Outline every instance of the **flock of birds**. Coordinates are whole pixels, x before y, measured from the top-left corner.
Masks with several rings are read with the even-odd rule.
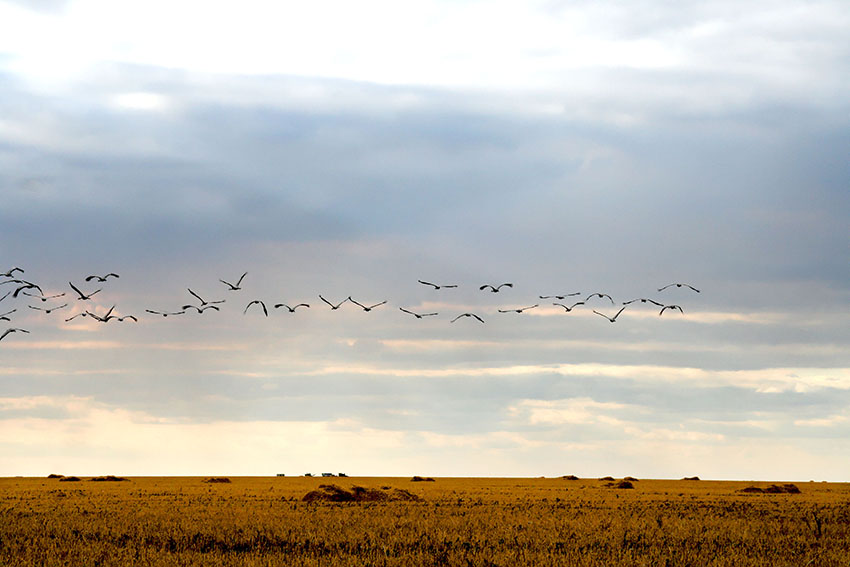
[[[24,278],[25,270],[18,266],[0,273],[0,304],[9,297],[13,300],[25,297],[28,309],[40,311],[47,315],[65,309],[71,309],[71,302],[85,306],[75,314],[63,319],[67,324],[79,318],[89,318],[100,323],[117,322],[138,322],[138,317],[130,314],[118,315],[115,304],[103,314],[98,314],[89,309],[95,295],[103,291],[103,286],[88,292],[80,288],[97,284],[108,284],[110,280],[120,278],[119,274],[112,272],[103,275],[93,274],[83,278],[87,284],[68,282],[72,299],[65,300],[69,292],[55,293],[46,296],[43,287]],[[226,299],[208,300],[190,288],[186,289],[195,302],[185,303],[177,310],[145,309],[148,314],[162,317],[179,316],[191,312],[202,314],[209,310],[218,311]],[[551,295],[539,295],[538,300],[554,300],[551,305],[561,307],[567,313],[594,300],[607,300],[613,308],[618,305],[608,293],[594,292],[581,299],[581,291]],[[592,309],[594,313],[614,324],[626,308],[635,303],[649,304],[659,308],[659,317],[668,311],[684,312],[678,304],[668,304],[649,298],[641,297],[622,302],[618,311],[611,315]],[[387,304],[387,300],[372,304],[363,303],[350,297],[334,302],[319,294],[318,299],[332,310],[338,310],[347,302],[368,313]],[[264,300],[252,299],[246,305],[242,314],[247,315],[249,310],[262,311],[264,316],[269,317],[269,308]],[[240,292],[248,272],[244,272],[234,283],[223,279],[218,281],[226,287],[225,293]],[[294,313],[299,309],[311,309],[311,304],[302,302],[290,305],[285,303],[272,303],[273,309],[284,309],[289,313]],[[478,287],[480,292],[498,293],[505,288],[514,288],[514,283],[507,282],[498,284],[483,284]],[[416,280],[420,284],[436,291],[457,288],[459,284],[439,284],[423,280]],[[688,283],[673,282],[656,289],[661,293],[670,288],[685,288],[697,293],[701,291]],[[499,313],[522,313],[540,307],[540,302],[527,306],[498,309]],[[420,313],[404,307],[397,307],[400,311],[417,319],[438,316],[438,312]],[[463,312],[450,319],[450,324],[467,317],[484,324],[484,319],[478,314],[471,312]],[[14,333],[27,333],[31,331],[18,327],[9,327],[0,334],[0,341]],[[19,308],[13,308],[0,315],[0,321],[10,322]],[[7,291],[2,295],[3,286],[8,286]]]

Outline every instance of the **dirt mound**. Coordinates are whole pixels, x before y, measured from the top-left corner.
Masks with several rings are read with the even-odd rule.
[[[434,478],[429,477],[425,477],[416,476],[412,477],[411,482],[435,482]]]
[[[64,477],[64,475],[58,474],[49,474],[47,478],[50,479],[60,479]]]
[[[74,476],[64,476],[60,478],[59,479],[60,482],[74,482],[82,480],[78,477]]]
[[[762,488],[753,486],[747,487],[738,491],[744,493],[755,493],[778,494],[799,494],[801,491],[796,485],[790,483],[786,484],[780,485],[773,484],[766,488]]]
[[[690,477],[685,477],[681,480],[690,481],[698,481],[701,479],[697,476],[692,476]]]
[[[113,482],[128,481],[128,479],[122,477],[118,477],[113,475],[108,475],[106,476],[94,477],[90,479],[90,481],[99,482]]]
[[[359,486],[353,486],[350,491],[336,485],[320,485],[318,489],[307,493],[302,500],[306,502],[366,502],[389,501],[417,501],[421,500],[418,496],[404,489],[390,489],[386,488],[382,490],[366,488]]]
[[[561,477],[562,479],[574,481],[576,480],[580,480],[579,477],[578,477],[574,475],[566,475]]]
[[[639,479],[629,476],[627,476],[622,480],[631,482],[635,482],[639,481]]]
[[[606,488],[607,487],[618,489],[634,489],[634,485],[627,480],[624,480],[619,482],[611,482],[606,484]]]
[[[612,481],[616,480],[612,477],[610,476],[607,476],[599,478],[600,481]]]
[[[205,483],[231,483],[230,479],[226,477],[210,477],[212,478],[208,478],[203,481]]]

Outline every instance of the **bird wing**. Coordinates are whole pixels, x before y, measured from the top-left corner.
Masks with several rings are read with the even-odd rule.
[[[334,307],[332,303],[319,294],[319,296],[318,297],[324,302],[333,308]]]
[[[353,299],[349,296],[347,299],[347,300],[352,302],[364,309],[368,309],[367,307]]]
[[[435,289],[439,289],[440,286],[436,284],[429,282],[421,280],[417,280],[418,282],[422,284],[431,286],[435,288]]]
[[[86,296],[71,282],[68,282],[70,286],[76,293],[80,295],[80,299],[85,299]]]
[[[659,292],[664,290],[676,284],[672,283],[667,285],[666,285],[658,289]]]
[[[121,277],[118,274],[114,273],[110,273],[106,275],[105,278],[107,278],[111,276],[117,278]],[[128,316],[131,317],[133,316]]]
[[[244,278],[247,274],[248,273],[247,271],[243,273],[237,281],[236,287],[240,286]]]
[[[482,318],[475,314],[468,314],[478,320],[479,322],[484,323],[484,321]]]
[[[479,287],[479,290],[483,290],[488,287],[492,288],[490,289],[495,289],[492,285],[486,284]]]
[[[385,300],[381,302],[373,305],[368,308],[371,309],[372,309],[376,307],[387,303],[387,300]]]
[[[196,293],[192,290],[189,288],[187,288],[188,292],[200,301],[202,305],[206,304],[207,302]]]

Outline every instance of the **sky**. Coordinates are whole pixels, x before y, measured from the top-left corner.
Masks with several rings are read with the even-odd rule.
[[[0,340],[0,475],[269,475],[331,472],[375,476],[596,476],[840,481],[850,476],[850,160],[850,5],[842,1],[591,1],[243,2],[0,1],[0,271],[39,285],[46,298],[10,294],[19,286],[0,277],[0,330],[19,328]],[[221,309],[161,317],[197,301],[189,289]],[[332,311],[318,295],[335,303],[350,297],[367,306],[387,301],[368,312],[349,301]],[[104,315],[137,317],[103,324],[81,313]],[[86,283],[86,276],[111,272],[121,277]],[[100,289],[90,300],[77,299],[70,283],[87,293]],[[274,304],[310,304],[291,313]],[[509,282],[497,294],[478,287]],[[398,309],[439,314],[419,319]],[[459,286],[436,290],[418,280]]]

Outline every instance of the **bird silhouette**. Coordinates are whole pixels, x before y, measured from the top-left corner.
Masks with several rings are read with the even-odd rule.
[[[0,340],[1,340],[11,333],[20,332],[29,333],[30,331],[20,328],[7,328],[0,336]]]
[[[121,277],[115,273],[109,273],[103,276],[97,275],[90,275],[85,278],[85,282],[89,282],[93,280],[97,280],[99,282],[106,282],[109,277],[113,277],[117,278]]]
[[[459,285],[453,284],[449,285],[441,284],[440,285],[425,281],[421,280],[417,280],[419,283],[424,285],[431,286],[436,290],[438,290],[442,288],[457,288],[458,286]]]
[[[589,295],[585,300],[585,302],[589,301],[591,298],[595,297],[599,297],[600,299],[604,297],[608,298],[612,305],[614,304],[614,301],[610,295],[603,293],[597,292]]]
[[[342,301],[335,305],[326,299],[320,294],[319,293],[319,298],[324,302],[330,306],[332,310],[337,310],[345,302],[350,300],[350,297]]]
[[[537,304],[530,306],[521,308],[513,309],[509,309],[505,310],[499,309],[498,312],[503,313],[521,313],[524,311],[538,307],[538,304]]]
[[[201,302],[201,307],[209,305],[214,305],[223,303],[227,300],[222,300],[208,301],[204,300],[201,296],[189,288],[187,288],[188,292],[196,298]]]
[[[257,304],[261,306],[264,314],[267,318],[268,316],[268,312],[266,306],[264,302],[260,300],[254,300],[250,302],[249,302],[244,311],[243,314],[246,314],[248,309],[249,308],[253,305]]]
[[[353,303],[361,307],[364,311],[368,312],[372,310],[374,308],[382,305],[388,302],[386,300],[376,304],[369,306],[364,305],[354,300],[349,296],[347,299]]]
[[[485,284],[479,287],[479,290],[483,290],[489,287],[492,293],[498,292],[503,287],[508,287],[512,288],[514,284],[510,283],[504,283],[494,286],[489,284]]]
[[[11,294],[11,290],[9,291],[1,297],[0,298],[0,302],[2,302],[7,297]]]
[[[295,310],[299,307],[305,307],[309,309],[310,305],[305,303],[300,303],[293,306],[288,305],[283,303],[279,303],[274,305],[275,310],[276,309],[281,307],[285,307],[290,313],[295,313]]]
[[[62,293],[49,296],[38,295],[25,292],[27,291],[21,291],[22,295],[39,299],[43,302],[50,300],[48,299],[53,299],[65,296],[67,293]]]
[[[14,267],[4,273],[0,273],[0,277],[4,277],[13,278],[16,271],[19,271],[20,273],[24,273],[24,270],[18,267]]]
[[[54,307],[48,308],[43,308],[41,307],[28,305],[28,307],[35,310],[39,310],[43,311],[47,314],[49,314],[53,311],[68,307],[67,303]]]
[[[575,292],[573,293],[566,294],[560,295],[545,295],[547,296],[540,295],[539,298],[542,299],[548,299],[555,298],[559,300],[563,300],[568,297],[570,297],[577,296],[581,294],[581,292]]]
[[[146,312],[153,314],[160,315],[163,317],[167,317],[170,315],[180,315],[185,314],[185,311],[171,312],[165,312],[154,310],[149,309],[145,309]]]
[[[453,323],[459,319],[465,317],[472,317],[478,320],[479,322],[484,323],[483,319],[477,315],[473,313],[464,313],[459,315],[449,322]]]
[[[666,285],[658,289],[659,292],[664,290],[670,287],[675,286],[678,288],[685,287],[687,287],[697,293],[700,293],[700,290],[697,289],[689,284],[685,283],[673,283]]]
[[[401,307],[398,308],[402,311],[411,315],[412,315],[418,319],[422,319],[423,317],[432,316],[438,315],[439,314],[435,312],[431,313],[421,313],[423,314],[413,312]]]
[[[570,306],[568,306],[564,304],[556,302],[553,303],[553,305],[557,305],[562,307],[564,308],[566,312],[568,312],[572,311],[575,307],[580,305],[584,305],[586,303],[583,301],[579,301]]]
[[[38,289],[41,295],[43,295],[43,290],[36,284],[23,280],[10,280],[19,284],[19,286],[12,293],[12,298],[17,298],[20,293],[27,289]],[[4,283],[11,283],[9,282],[1,282]]]
[[[185,311],[189,309],[195,309],[198,314],[203,314],[206,310],[210,309],[214,309],[216,311],[220,311],[220,308],[215,305],[210,304],[206,304],[201,306],[191,305],[192,304],[182,305],[181,310]]]
[[[69,318],[65,319],[65,322],[69,322],[78,317],[86,317],[88,316],[86,312],[82,312],[72,316]]]
[[[81,291],[72,283],[68,282],[71,288],[79,295],[78,300],[90,300],[92,296],[101,291],[101,288],[95,291],[88,294],[85,294]]]
[[[248,272],[244,272],[237,281],[236,284],[233,284],[221,279],[219,281],[229,286],[229,290],[234,291],[242,289],[241,286],[242,281]]]
[[[593,310],[593,312],[607,319],[612,323],[616,322],[617,317],[626,309],[626,305],[620,308],[620,309],[613,317],[609,317],[609,316],[599,312],[595,310]]]
[[[651,299],[645,298],[638,298],[623,302],[623,305],[628,305],[633,303],[639,301],[643,303],[651,303],[657,306],[662,307],[664,304],[658,302]]]
[[[683,312],[682,308],[678,305],[666,305],[659,311],[659,317],[663,314],[665,310],[669,309],[673,310],[677,310],[681,313],[683,314]]]
[[[14,313],[17,311],[17,308],[16,308],[1,314],[0,313],[0,317],[5,317]]]

